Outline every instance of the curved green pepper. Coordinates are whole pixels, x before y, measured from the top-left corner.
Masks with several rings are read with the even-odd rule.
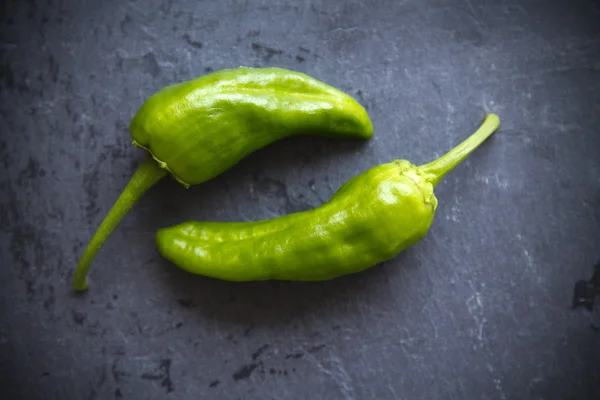
[[[314,209],[267,220],[252,222],[188,222],[157,230],[156,242],[161,255],[183,269],[192,273],[230,281],[279,280],[313,281],[330,279],[364,270],[395,256],[403,250],[415,244],[425,236],[431,226],[438,203],[433,191],[438,182],[453,169],[499,127],[499,117],[489,113],[479,129],[466,140],[437,160],[422,166],[416,166],[405,160],[396,160],[370,169],[351,179],[341,186],[329,201]]]
[[[145,192],[168,173],[186,187],[207,181],[227,170],[251,153],[277,140],[296,135],[305,135],[365,139],[373,137],[373,127],[366,110],[348,94],[302,73],[278,68],[242,68],[223,70],[162,89],[147,100],[133,118],[129,129],[135,145],[146,150],[151,154],[138,168],[84,251],[73,276],[73,288],[84,291],[87,287],[87,273],[96,254],[119,223]]]

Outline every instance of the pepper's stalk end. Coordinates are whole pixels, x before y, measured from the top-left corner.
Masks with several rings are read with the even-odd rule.
[[[162,168],[154,161],[152,157],[147,157],[138,167],[125,188],[109,212],[100,225],[85,249],[74,272],[72,284],[73,288],[78,291],[85,291],[88,287],[87,274],[96,255],[108,238],[133,206],[137,203],[144,193],[167,174],[166,170]]]
[[[500,122],[499,116],[491,113],[486,115],[482,124],[472,135],[441,157],[427,164],[420,166],[419,170],[423,173],[428,176],[427,180],[435,187],[446,174],[453,170],[458,165],[481,144],[499,128]]]

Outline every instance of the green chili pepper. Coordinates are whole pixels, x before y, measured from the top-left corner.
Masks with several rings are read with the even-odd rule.
[[[302,73],[278,68],[241,68],[217,72],[165,88],[149,98],[134,116],[130,128],[133,144],[148,151],[150,155],[138,168],[84,251],[73,276],[73,288],[84,291],[87,287],[87,273],[94,257],[119,223],[145,192],[168,173],[186,187],[207,181],[227,170],[251,153],[277,140],[296,135],[305,135],[365,139],[372,138],[373,128],[366,110],[348,94]]]
[[[426,165],[416,166],[405,160],[396,160],[370,169],[351,179],[341,186],[329,201],[314,209],[267,220],[252,222],[188,222],[157,230],[156,241],[160,254],[181,268],[192,273],[230,281],[277,280],[293,280],[304,281],[325,280],[362,271],[395,256],[403,250],[415,244],[425,236],[431,226],[438,203],[433,190],[440,180],[453,169],[499,127],[499,117],[490,113],[476,132],[445,155]]]

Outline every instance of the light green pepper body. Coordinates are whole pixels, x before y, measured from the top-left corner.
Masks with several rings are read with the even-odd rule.
[[[327,203],[315,209],[283,216],[272,220],[242,223],[216,222],[188,222],[169,228],[161,229],[157,234],[157,243],[161,254],[182,268],[194,273],[232,281],[264,280],[271,279],[312,281],[328,279],[362,270],[392,257],[402,249],[416,242],[429,228],[437,202],[431,191],[424,196],[411,178],[402,174],[409,166],[402,162],[396,163],[392,162],[371,169],[347,182]]]
[[[438,202],[433,192],[435,186],[445,174],[451,170],[497,129],[499,122],[498,116],[488,115],[483,125],[472,136],[440,158],[426,165],[418,167],[405,160],[398,160],[372,168],[346,182],[329,201],[315,209],[257,222],[187,222],[159,230],[156,235],[157,246],[161,255],[183,269],[192,273],[230,281],[281,280],[313,281],[324,280],[362,271],[395,256],[405,249],[415,244],[425,236],[433,221]]]
[[[146,149],[183,184],[192,185],[204,182],[229,169],[247,155],[273,142],[286,137],[304,134],[308,135],[368,139],[372,137],[373,127],[365,109],[347,94],[304,74],[277,68],[242,68],[219,71],[193,80],[165,88],[146,101],[132,121],[130,129],[135,144]]]
[[[73,285],[76,290],[87,289],[87,273],[95,256],[109,236],[132,207],[148,189],[169,173],[186,187],[202,183],[215,177],[229,169],[249,154],[277,140],[296,135],[324,136],[338,138],[370,139],[373,134],[373,127],[365,109],[348,94],[304,74],[279,68],[238,68],[217,72],[165,88],[149,98],[135,115],[130,126],[130,132],[136,146],[146,149],[152,156],[141,164],[87,246],[74,273]]]

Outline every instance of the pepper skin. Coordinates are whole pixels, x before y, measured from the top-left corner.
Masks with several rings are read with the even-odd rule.
[[[185,82],[166,87],[149,98],[134,116],[130,128],[133,144],[148,151],[150,156],[140,165],[85,249],[73,276],[73,287],[77,290],[87,290],[87,273],[96,254],[127,213],[148,189],[169,173],[185,187],[205,182],[228,170],[249,154],[269,144],[287,137],[298,135],[322,136],[338,138],[370,139],[373,134],[373,127],[366,110],[348,94],[302,73],[279,68],[240,68],[219,71]]]
[[[160,255],[190,273],[231,281],[283,280],[309,281],[326,280],[362,271],[391,258],[418,242],[426,235],[433,221],[438,202],[434,194],[436,184],[462,161],[499,127],[499,117],[490,113],[476,132],[445,155],[426,165],[416,166],[405,160],[397,160],[371,168],[343,184],[328,202],[314,209],[257,222],[199,222],[191,221],[158,230],[156,240]]]

